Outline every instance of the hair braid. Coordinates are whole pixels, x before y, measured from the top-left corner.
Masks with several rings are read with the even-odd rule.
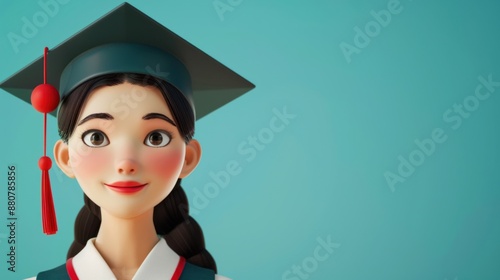
[[[189,214],[189,210],[187,197],[180,184],[181,180],[179,178],[171,193],[160,203],[155,207],[154,216],[154,222],[157,229],[157,233],[163,236],[170,248],[174,250],[179,255],[184,257],[189,262],[198,266],[211,269],[217,272],[216,263],[210,253],[206,250],[203,232],[199,225]],[[159,227],[164,227],[165,230],[158,230]]]
[[[74,232],[74,236],[75,238],[68,251],[67,255],[67,259],[74,257],[77,254],[85,247],[87,241],[92,238],[96,237],[101,223],[100,208],[94,203],[85,195],[84,196],[85,205],[81,209],[78,214],[75,221]]]

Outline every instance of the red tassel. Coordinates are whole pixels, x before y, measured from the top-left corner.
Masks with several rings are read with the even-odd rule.
[[[42,171],[42,184],[41,188],[42,206],[42,216],[43,232],[48,235],[55,234],[58,230],[56,217],[51,188],[49,174],[49,170],[51,166],[51,161],[49,157],[43,156],[45,157],[40,158],[39,164]]]
[[[48,235],[55,234],[57,231],[57,223],[50,182],[49,171],[52,165],[51,159],[46,156],[46,136],[47,114],[56,109],[59,102],[59,94],[56,88],[47,83],[47,58],[48,48],[44,48],[44,84],[38,85],[33,91],[31,97],[31,102],[34,108],[44,114],[44,141],[43,146],[44,156],[41,157],[39,161],[39,166],[42,171],[42,181],[41,190],[42,218],[43,232]]]

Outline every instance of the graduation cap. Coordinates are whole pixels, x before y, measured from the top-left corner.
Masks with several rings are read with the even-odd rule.
[[[80,84],[97,76],[114,73],[133,73],[150,75],[168,82],[179,90],[189,101],[198,120],[252,89],[254,85],[151,18],[126,2],[113,10],[48,52],[46,47],[44,55],[1,83],[0,88],[29,103],[44,114],[46,124],[47,113],[54,115],[60,99],[69,94]],[[45,139],[44,141],[44,156],[39,160],[39,165],[42,170],[42,217],[44,233],[53,234],[57,231],[57,227],[48,174],[52,162],[45,154]],[[59,85],[59,94],[56,88],[50,85]]]

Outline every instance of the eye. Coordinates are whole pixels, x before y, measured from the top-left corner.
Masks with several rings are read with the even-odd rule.
[[[171,140],[171,134],[165,131],[158,130],[152,132],[147,135],[145,139],[144,144],[151,147],[163,147],[167,145],[168,145]]]
[[[82,140],[87,146],[92,147],[103,147],[108,145],[109,141],[107,137],[102,131],[96,130],[92,130],[85,132],[82,136]]]

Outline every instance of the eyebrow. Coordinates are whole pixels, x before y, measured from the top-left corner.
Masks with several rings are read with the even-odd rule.
[[[114,118],[110,114],[106,113],[94,113],[96,114],[91,114],[86,117],[79,122],[77,126],[79,126],[88,121],[94,119],[98,119],[113,120]]]
[[[154,119],[161,119],[173,125],[173,126],[177,126],[176,125],[173,120],[168,117],[165,115],[158,113],[150,113],[146,115],[141,118],[145,120]]]

